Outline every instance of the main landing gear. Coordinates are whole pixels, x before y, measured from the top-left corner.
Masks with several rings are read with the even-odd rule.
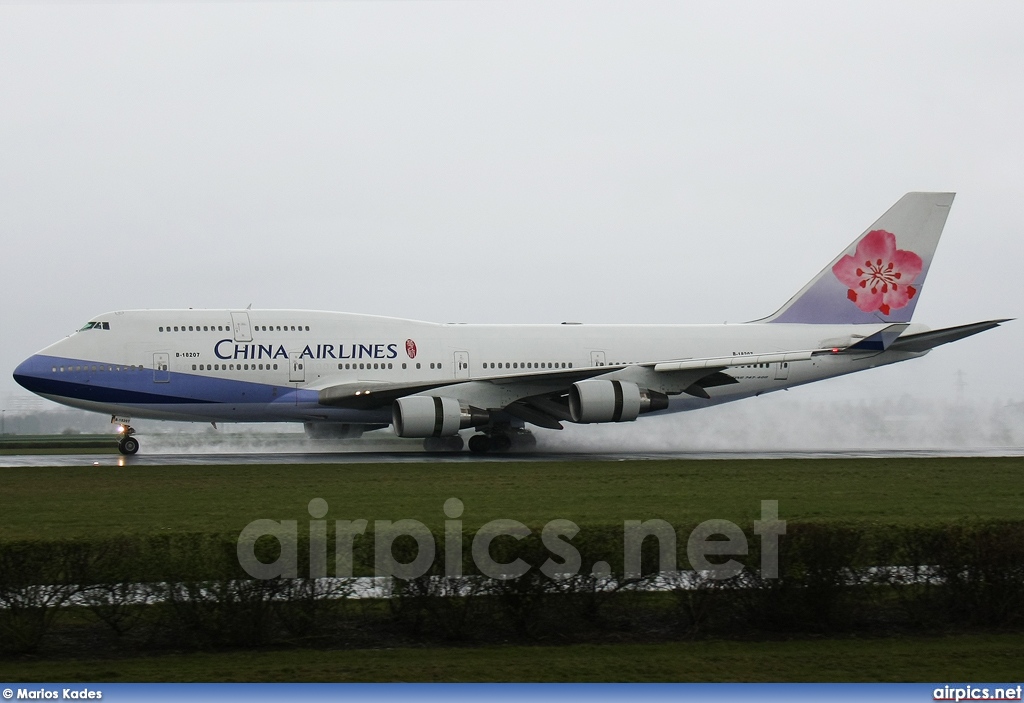
[[[137,453],[140,447],[139,441],[134,437],[135,431],[130,425],[122,425],[121,433],[122,435],[118,443],[118,451],[123,455],[133,455]]]
[[[480,454],[485,453],[497,453],[506,452],[511,450],[518,451],[533,449],[537,444],[535,436],[529,431],[523,428],[489,428],[470,438],[468,445],[471,452]]]
[[[481,433],[472,436],[468,442],[469,450],[474,453],[498,453],[510,451],[523,451],[533,449],[537,444],[535,436],[529,431],[523,428],[511,427],[507,426],[481,428]],[[463,438],[459,435],[442,437],[430,437],[423,440],[424,449],[429,452],[460,452],[465,446]]]

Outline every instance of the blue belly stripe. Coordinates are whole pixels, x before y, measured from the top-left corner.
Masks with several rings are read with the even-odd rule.
[[[298,394],[300,402],[317,401],[318,395],[316,391],[297,390],[291,387],[176,372],[169,372],[169,382],[155,382],[153,369],[130,368],[126,370],[95,372],[83,370],[101,362],[36,355],[20,365],[14,374],[14,379],[26,389],[35,393],[96,402],[127,405],[136,404],[255,403],[268,403],[279,402],[286,396],[293,398]],[[82,371],[52,372],[53,366],[66,368],[78,366],[84,367]],[[103,366],[126,366],[107,363]]]

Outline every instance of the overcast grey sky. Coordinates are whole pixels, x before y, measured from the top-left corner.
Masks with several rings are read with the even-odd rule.
[[[1018,3],[546,2],[461,2],[0,4],[0,232],[3,266],[0,401],[20,392],[9,375],[19,361],[109,309],[168,307],[296,307],[466,322],[734,322],[770,314],[907,190],[955,190],[958,194],[914,320],[936,326],[1023,314],[1021,211],[1024,178],[1024,6]],[[973,396],[1024,400],[1020,363],[1024,322],[934,351],[927,359],[801,390],[816,399],[830,393],[952,395],[959,368]]]

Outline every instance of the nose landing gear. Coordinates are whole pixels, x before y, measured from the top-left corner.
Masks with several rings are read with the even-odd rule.
[[[121,431],[122,436],[118,442],[118,451],[123,455],[133,455],[137,453],[140,447],[139,441],[133,437],[135,431],[130,425],[123,425]]]

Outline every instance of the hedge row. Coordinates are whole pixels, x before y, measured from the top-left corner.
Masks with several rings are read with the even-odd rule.
[[[372,534],[356,537],[352,552],[352,577],[308,578],[310,540],[300,540],[295,555],[302,578],[252,579],[239,564],[237,538],[218,535],[184,535],[75,541],[0,543],[0,648],[7,653],[34,651],[84,630],[112,648],[169,646],[178,648],[245,647],[287,642],[336,646],[380,645],[402,639],[491,641],[609,637],[658,638],[759,631],[828,633],[864,629],[1017,628],[1024,624],[1024,522],[865,529],[859,526],[791,524],[779,543],[778,578],[767,578],[761,571],[761,539],[746,533],[747,554],[708,557],[717,564],[733,558],[744,567],[735,578],[715,579],[709,572],[659,571],[659,559],[671,556],[651,537],[642,543],[639,573],[625,573],[622,531],[583,531],[568,542],[580,553],[575,575],[565,575],[564,549],[556,557],[536,532],[517,540],[506,535],[491,541],[489,555],[495,563],[525,562],[530,570],[515,579],[483,576],[471,557],[473,534],[462,534],[461,577],[452,577],[442,537],[425,573],[411,579],[380,579],[386,592],[368,592],[366,576],[382,565]],[[413,563],[419,548],[411,537],[390,540],[386,556],[399,565]],[[283,554],[276,541],[261,539],[254,547],[261,562],[272,562]],[[674,553],[679,568],[687,568],[687,532],[679,532]]]

